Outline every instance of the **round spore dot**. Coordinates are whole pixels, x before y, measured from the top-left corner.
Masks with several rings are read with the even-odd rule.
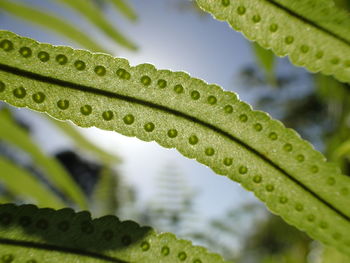
[[[303,53],[307,53],[309,51],[309,47],[306,45],[302,45],[300,48],[301,52]]]
[[[339,64],[340,60],[339,58],[335,57],[336,58],[332,58],[330,62],[331,62],[331,64],[335,65]]]
[[[321,59],[322,58],[324,54],[323,51],[318,51],[315,56],[317,60],[318,59]]]
[[[349,193],[349,189],[345,187],[341,189],[340,192],[342,195],[348,195]]]
[[[113,231],[109,230],[105,230],[102,234],[104,240],[109,241],[111,241],[112,240],[114,235]]]
[[[131,77],[130,73],[124,69],[123,68],[119,68],[116,72],[117,76],[122,79],[127,80],[129,80]]]
[[[292,36],[287,36],[285,39],[285,43],[288,44],[292,44],[294,41],[294,37]]]
[[[144,126],[145,131],[150,132],[152,132],[155,128],[155,127],[154,123],[150,122],[148,124],[147,122]]]
[[[30,48],[26,47],[21,47],[19,51],[19,52],[21,55],[22,56],[25,58],[31,57],[32,53],[32,50]]]
[[[158,87],[162,89],[166,87],[167,85],[167,81],[163,79],[159,79],[157,83]]]
[[[1,262],[4,263],[10,263],[14,260],[14,256],[11,254],[6,254],[1,257]]]
[[[21,99],[25,97],[27,93],[25,89],[22,87],[20,87],[13,90],[13,95],[17,98]]]
[[[3,50],[9,52],[7,51],[12,51],[14,47],[13,43],[10,41],[6,39],[4,41],[3,39],[0,43],[0,48],[3,49]]]
[[[68,61],[67,57],[65,55],[61,54],[60,54],[56,56],[56,62],[61,65],[65,65]]]
[[[344,65],[346,68],[350,68],[350,60],[346,60],[344,63]]]
[[[102,66],[97,66],[94,68],[94,72],[99,76],[104,76],[106,73],[106,68]]]
[[[175,138],[178,134],[177,130],[175,129],[169,129],[167,133],[168,137],[173,138]]]
[[[78,60],[74,62],[74,65],[77,70],[81,71],[85,69],[86,67],[86,66],[84,62],[80,60]]]
[[[39,229],[44,230],[48,229],[48,227],[49,225],[47,220],[43,219],[40,219],[36,222],[35,226]]]
[[[45,62],[49,61],[50,57],[50,56],[47,52],[41,51],[40,51],[37,56],[38,56],[38,58],[40,61]]]
[[[328,185],[332,185],[331,186],[335,184],[335,180],[334,177],[331,177],[327,178],[326,184],[327,183]]]
[[[92,234],[94,232],[94,228],[91,222],[85,221],[81,223],[81,232],[85,234]]]
[[[338,240],[343,236],[339,233],[335,233],[331,236],[336,240]]]
[[[239,6],[237,9],[237,13],[240,15],[244,15],[246,11],[246,8],[243,6]]]
[[[109,110],[110,111],[104,111],[102,114],[103,119],[107,121],[108,121],[112,120],[114,116],[113,112]]]
[[[239,169],[239,173],[242,174],[246,174],[248,171],[247,167],[243,166],[240,166]]]
[[[86,116],[90,115],[92,112],[92,107],[89,105],[85,105],[81,107],[80,110],[81,114],[85,115]]]
[[[222,0],[221,2],[224,7],[226,7],[230,5],[230,0]]]
[[[265,185],[267,186],[265,187],[268,192],[270,192],[274,191],[274,185],[268,184],[269,185]]]
[[[282,195],[279,199],[279,202],[282,204],[284,204],[288,202],[288,198],[283,196]]]
[[[295,206],[296,211],[300,211],[299,212],[303,210],[304,208],[302,204],[299,203],[298,202]]]
[[[203,262],[199,259],[196,259],[192,262],[195,263],[201,263]]]
[[[272,140],[277,140],[278,139],[278,135],[274,132],[272,132],[267,136]]]
[[[254,15],[252,19],[254,23],[258,23],[262,20],[261,19],[260,15]]]
[[[60,222],[59,222],[57,226],[58,230],[63,231],[61,232],[65,232],[69,230],[70,226],[69,222],[67,221],[62,221]]]
[[[239,116],[239,120],[242,122],[247,122],[248,118],[246,114],[242,114]]]
[[[269,28],[270,31],[274,33],[275,32],[278,30],[278,25],[276,24],[271,24]]]
[[[257,183],[261,183],[262,181],[262,177],[259,175],[255,175],[253,178],[253,182]]]
[[[150,77],[145,75],[146,76],[142,76],[140,80],[141,83],[145,86],[149,86],[151,83],[151,78]]]
[[[0,93],[3,92],[4,92],[5,88],[5,84],[1,81],[0,82]]]
[[[205,149],[205,154],[208,156],[213,156],[215,154],[215,150],[211,147],[209,147]]]
[[[197,91],[195,90],[191,92],[191,98],[194,100],[198,100],[200,97],[200,93]]]
[[[126,246],[130,245],[132,241],[130,236],[126,235],[124,235],[121,239],[122,244],[125,246]]]
[[[305,159],[304,155],[300,154],[296,156],[297,161],[299,162],[303,162]]]
[[[60,110],[64,110],[68,109],[69,105],[69,101],[67,100],[59,100],[57,103],[58,108],[62,109]]]
[[[233,112],[233,107],[230,105],[226,105],[224,108],[225,113],[229,113],[228,114]]]
[[[311,214],[307,216],[307,220],[310,222],[313,222],[315,220],[315,216]]]
[[[256,123],[255,125],[254,123],[254,129],[259,132],[260,131],[263,129],[262,125],[260,123]]]
[[[213,105],[216,104],[217,100],[216,97],[212,96],[209,96],[207,100],[209,104]]]
[[[179,94],[183,93],[184,89],[182,85],[178,84],[174,86],[174,91]]]
[[[314,165],[311,167],[311,172],[313,173],[317,173],[319,170],[318,166]]]
[[[188,255],[184,252],[180,252],[178,255],[179,260],[182,261],[186,260],[187,256]]]
[[[23,227],[28,227],[32,222],[31,218],[27,216],[23,216],[19,218],[19,225],[21,225]]]
[[[169,247],[165,246],[163,246],[161,250],[161,254],[164,256],[165,256],[169,255],[170,251]]]
[[[148,251],[150,248],[150,244],[148,242],[144,241],[145,242],[142,242],[140,246],[143,251]]]
[[[197,136],[195,135],[191,135],[189,138],[189,142],[192,146],[193,145],[197,144],[199,140]]]
[[[8,225],[12,222],[12,218],[13,219],[11,214],[7,213],[2,213],[4,214],[0,214],[0,224],[4,225]]]
[[[288,152],[291,152],[293,149],[292,145],[288,143],[286,143],[283,147],[284,150]]]
[[[328,228],[328,223],[324,221],[321,221],[319,227],[320,225],[320,228],[324,229]]]
[[[133,115],[131,114],[127,114],[129,115],[124,116],[123,120],[125,124],[129,125],[133,124],[135,119]]]
[[[231,166],[233,162],[233,159],[231,158],[224,158],[224,161],[223,162],[225,166]]]
[[[45,98],[46,97],[44,93],[40,92],[33,94],[32,97],[33,101],[39,104],[43,102],[44,102]]]

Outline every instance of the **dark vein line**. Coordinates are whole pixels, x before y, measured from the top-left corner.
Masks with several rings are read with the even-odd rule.
[[[126,261],[121,260],[108,256],[92,252],[82,250],[78,249],[67,248],[54,245],[37,243],[28,241],[23,241],[1,238],[0,239],[0,244],[15,246],[20,247],[32,248],[42,250],[53,252],[61,252],[76,255],[88,257],[106,261],[116,263],[131,263]]]
[[[245,148],[257,156],[265,162],[286,176],[295,183],[321,202],[324,203],[329,208],[334,211],[346,220],[350,222],[350,217],[345,214],[302,183],[295,178],[290,174],[258,151],[238,138],[214,125],[183,112],[161,105],[124,95],[109,91],[102,90],[89,86],[82,85],[75,83],[54,78],[30,72],[3,64],[0,64],[0,70],[8,73],[27,78],[44,83],[57,85],[63,87],[84,92],[88,92],[93,94],[115,99],[117,99],[141,105],[152,109],[156,109],[196,123],[205,127],[223,136]]]
[[[350,45],[350,40],[347,39],[339,35],[324,27],[323,27],[315,22],[299,14],[277,2],[274,0],[265,0],[268,2],[280,9],[281,9],[286,12],[290,15],[299,19],[308,24],[309,24],[314,27],[321,31],[322,31],[330,35],[339,40],[347,45]]]

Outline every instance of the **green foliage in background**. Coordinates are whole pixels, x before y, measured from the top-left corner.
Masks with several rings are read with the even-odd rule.
[[[92,51],[110,53],[110,51],[105,49],[101,44],[73,24],[68,22],[56,15],[46,10],[42,10],[19,2],[15,2],[11,0],[0,1],[0,10],[2,10],[21,19],[48,29],[70,39],[84,47]],[[93,0],[77,0],[73,1],[67,0],[54,0],[78,13],[93,25],[104,33],[116,43],[124,47],[132,50],[136,50],[136,46],[113,25],[105,18],[103,13]],[[122,0],[104,0],[103,3],[108,4],[113,4],[119,12],[132,21],[137,20],[137,16],[131,7],[127,3]]]

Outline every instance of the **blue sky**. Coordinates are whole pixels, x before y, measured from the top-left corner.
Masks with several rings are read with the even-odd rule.
[[[116,46],[88,23],[74,13],[56,5],[51,1],[44,1],[45,8],[54,10],[72,21],[81,25],[82,30],[90,33],[101,43],[115,50],[115,55],[127,58],[134,65],[141,63],[151,63],[160,69],[170,69],[174,71],[185,71],[195,77],[203,79],[208,82],[218,84],[227,90],[235,90],[233,78],[243,66],[255,62],[248,42],[241,34],[234,31],[225,23],[214,20],[208,15],[204,17],[195,12],[188,10],[180,10],[178,0],[130,0],[139,16],[139,20],[136,24],[128,22],[112,9],[107,9],[107,15],[110,21],[118,25],[126,35],[139,45],[139,51],[135,53]],[[169,164],[177,165],[179,171],[188,179],[188,183],[197,193],[197,214],[206,217],[220,216],[227,208],[236,207],[245,202],[249,202],[255,199],[252,194],[244,190],[236,183],[216,174],[208,168],[182,156],[175,150],[163,149],[155,143],[146,143],[134,138],[129,138],[115,133],[103,131],[95,128],[80,129],[86,136],[108,151],[118,154],[124,160],[120,168],[127,181],[135,185],[141,200],[145,201],[151,198],[155,190],[154,178]],[[10,30],[22,35],[34,38],[40,41],[58,45],[63,44],[78,47],[75,43],[42,29],[28,25],[28,23],[17,20],[1,12],[0,17],[1,28]],[[42,123],[40,119],[22,109],[20,113],[38,123],[35,133],[35,137],[43,146],[47,152],[54,153],[71,143],[51,127]],[[244,100],[253,96],[247,91],[240,89],[240,98]],[[31,4],[43,4],[42,0],[22,0]],[[49,132],[53,136],[44,136]]]

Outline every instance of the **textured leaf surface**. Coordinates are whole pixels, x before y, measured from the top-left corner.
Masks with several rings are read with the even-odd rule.
[[[66,206],[54,193],[47,188],[38,180],[34,177],[27,171],[19,167],[15,164],[4,158],[0,157],[0,168],[1,166],[0,182],[3,183],[10,192],[27,200],[36,200],[38,205],[41,207],[62,208]]]
[[[75,27],[70,23],[66,22],[60,18],[46,11],[41,11],[23,4],[13,2],[12,0],[0,0],[0,8],[13,15],[25,20],[39,25],[54,31],[70,39],[88,49],[93,51],[106,52],[100,45],[79,29]]]
[[[30,138],[29,134],[20,127],[14,123],[10,120],[5,118],[4,116],[0,116],[0,140],[3,140],[15,146],[29,154],[32,159],[39,169],[40,168],[43,172],[47,179],[63,193],[83,209],[87,209],[87,202],[85,197],[82,191],[72,178],[56,160],[52,158],[45,155]],[[14,183],[16,182],[16,178],[12,175],[13,179]]]
[[[84,127],[96,126],[103,129],[116,131],[128,136],[135,136],[146,141],[155,141],[164,147],[170,148],[174,147],[185,156],[211,167],[216,173],[228,176],[256,194],[274,212],[280,215],[288,222],[306,231],[314,238],[337,247],[350,255],[350,215],[349,196],[350,178],[341,174],[338,167],[326,162],[325,157],[313,149],[311,145],[303,140],[293,130],[287,129],[279,122],[271,119],[267,114],[252,110],[250,106],[240,101],[234,93],[223,91],[219,86],[209,85],[182,72],[172,72],[165,70],[157,70],[151,65],[147,64],[131,67],[125,59],[120,59],[102,54],[94,54],[65,47],[55,47],[18,36],[4,30],[0,35],[0,74],[1,88],[0,99],[18,107],[28,107],[34,110],[46,112],[58,119],[69,119],[78,125]],[[47,61],[42,61],[39,54],[46,54]]]
[[[93,5],[92,1],[80,0],[73,0],[75,1],[67,0],[56,0],[61,2],[70,7],[82,15],[116,42],[123,46],[132,50],[136,50],[136,46],[121,33],[116,27],[111,25],[104,17],[103,13],[99,10]]]
[[[350,14],[334,6],[333,1],[325,0],[207,0],[197,0],[198,5],[203,9],[213,15],[216,19],[227,21],[235,30],[240,31],[249,39],[257,42],[262,46],[273,50],[276,55],[283,56],[288,55],[294,64],[305,67],[312,72],[320,71],[325,74],[330,75],[334,75],[338,80],[350,83]]]
[[[56,211],[51,209],[39,209],[31,205],[20,206],[8,205],[0,205],[0,258],[5,262],[4,258],[12,258],[11,262],[35,262],[59,262],[63,263],[82,262],[108,262],[123,263],[128,262],[139,263],[152,263],[156,262],[171,263],[183,262],[198,263],[216,263],[224,262],[218,254],[209,254],[203,247],[193,246],[190,242],[176,239],[174,235],[169,233],[157,234],[149,227],[142,227],[131,221],[120,222],[115,216],[107,216],[93,220],[88,212],[75,213],[70,209],[64,209]]]

